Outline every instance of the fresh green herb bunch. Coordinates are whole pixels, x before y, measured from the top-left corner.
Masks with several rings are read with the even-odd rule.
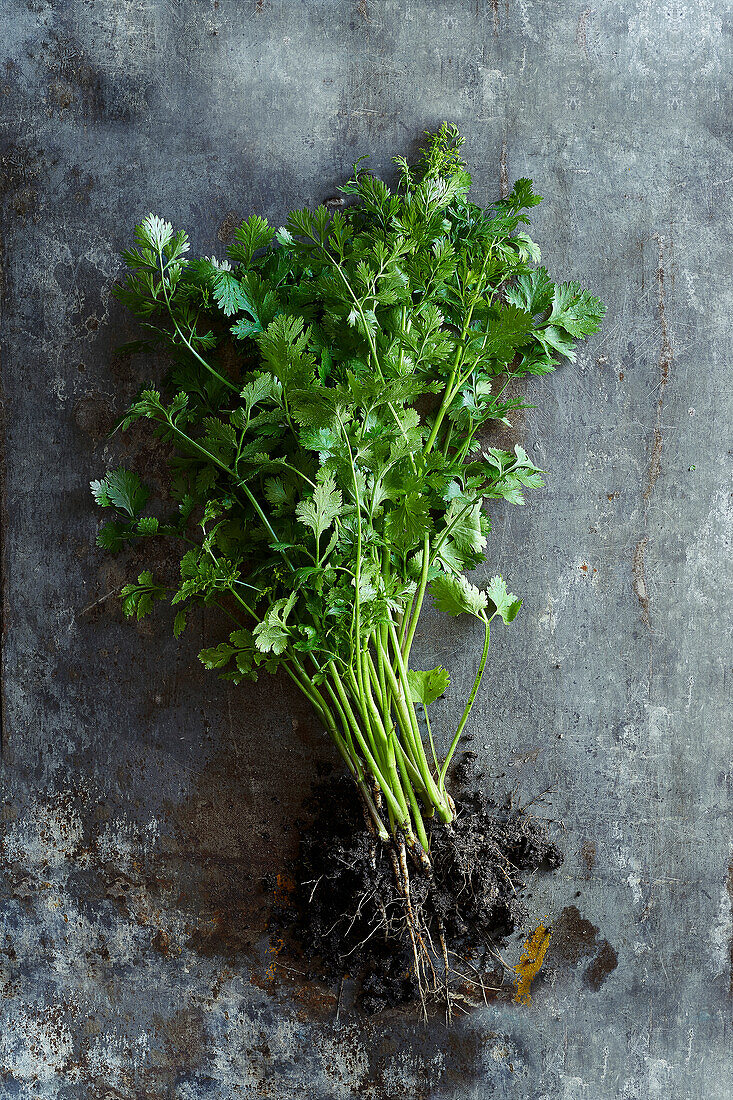
[[[160,440],[172,446],[171,491],[179,513],[167,523],[145,513],[149,492],[134,473],[119,469],[91,485],[97,502],[118,512],[99,532],[98,545],[116,552],[128,541],[164,536],[182,543],[179,587],[169,592],[146,571],[122,590],[124,612],[139,619],[164,597],[176,607],[174,634],[181,635],[191,605],[218,606],[232,624],[224,640],[200,653],[201,662],[236,683],[282,669],[310,701],[358,786],[371,827],[383,840],[403,839],[425,866],[429,860],[425,816],[451,822],[455,808],[446,787],[447,771],[477,694],[487,660],[491,620],[513,621],[521,604],[497,575],[481,590],[464,575],[483,562],[490,525],[483,503],[499,499],[522,505],[524,489],[542,486],[541,473],[519,445],[511,453],[482,443],[480,431],[492,421],[504,422],[526,403],[505,393],[511,381],[552,371],[562,355],[572,360],[575,342],[598,329],[605,307],[576,283],[555,285],[539,262],[540,251],[523,230],[525,211],[540,201],[526,178],[486,211],[467,199],[471,180],[460,154],[463,138],[447,123],[429,138],[415,167],[399,157],[395,190],[359,166],[342,191],[352,201],[340,211],[298,209],[278,231],[254,215],[236,230],[225,261],[186,258],[189,238],[152,214],[135,229],[136,247],[123,254],[130,271],[117,293],[150,334],[144,346],[163,348],[173,361],[164,389],[144,389],[121,423],[150,419]],[[447,615],[469,614],[483,624],[484,640],[475,680],[445,757],[439,759],[428,716],[429,706],[450,684],[445,669],[412,670],[411,649],[426,594]]]

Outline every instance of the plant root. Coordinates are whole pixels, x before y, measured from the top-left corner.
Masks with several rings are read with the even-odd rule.
[[[339,990],[339,1013],[342,1018],[347,1000],[369,1014],[400,1005],[417,1005],[423,1017],[442,1004],[447,1020],[495,997],[511,970],[498,949],[525,916],[521,893],[528,874],[560,865],[563,856],[547,835],[547,825],[510,800],[497,805],[476,792],[464,792],[457,799],[457,816],[449,826],[431,818],[429,829],[430,853],[421,860],[402,833],[386,841],[365,825],[361,803],[350,780],[339,777],[322,783],[310,806],[314,819],[302,830],[299,857],[293,868],[295,888],[290,901],[274,914],[273,925],[315,980],[326,981]],[[347,994],[341,983],[348,971]]]

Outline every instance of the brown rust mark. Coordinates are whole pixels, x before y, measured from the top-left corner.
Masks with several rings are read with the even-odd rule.
[[[526,940],[524,945],[519,964],[514,968],[517,975],[515,979],[516,991],[514,999],[517,1004],[531,1004],[530,985],[541,968],[550,942],[551,928],[542,921]]]
[[[32,149],[20,142],[5,141],[0,158],[0,196],[7,215],[13,214],[22,222],[31,217],[35,218],[38,202],[38,180],[43,160],[43,153]]]
[[[278,973],[277,961],[279,956],[285,947],[285,942],[283,938],[279,936],[275,936],[271,940],[268,946],[267,951],[268,961],[265,972],[265,980],[269,982],[274,981]]]
[[[158,1043],[157,1058],[150,1068],[149,1073],[155,1083],[173,1085],[173,1080],[198,1069],[205,1055],[207,1036],[203,1013],[201,1009],[184,1007],[168,1018],[156,1013],[153,1017],[153,1033]]]
[[[279,906],[289,906],[291,903],[292,895],[296,885],[294,878],[290,875],[286,873],[278,873],[276,876],[276,886],[273,895],[275,904]]]
[[[583,843],[581,850],[581,857],[585,866],[584,879],[590,879],[596,862],[596,844],[590,840]]]
[[[663,446],[662,429],[662,415],[665,391],[674,359],[673,348],[669,334],[666,316],[664,252],[664,238],[660,235],[656,235],[659,251],[657,275],[658,293],[657,305],[661,336],[661,343],[658,359],[659,381],[659,392],[656,409],[656,414],[652,446],[647,472],[647,483],[643,494],[645,502],[649,501],[661,470],[661,458]]]
[[[556,971],[560,969],[573,968],[585,960],[590,960],[583,974],[583,983],[594,992],[599,990],[608,976],[618,965],[618,955],[609,941],[600,935],[598,927],[583,917],[575,905],[563,909],[553,927],[552,949],[548,958],[548,969]]]
[[[586,9],[579,15],[576,30],[576,43],[581,52],[587,57],[588,56],[587,41],[587,21],[592,12],[592,9]]]
[[[167,956],[170,949],[170,937],[168,933],[165,929],[159,929],[153,937],[151,942],[154,949],[162,955]]]
[[[607,940],[602,940],[598,953],[586,969],[583,976],[584,984],[593,991],[596,992],[600,989],[606,978],[618,965],[618,957],[616,951]]]
[[[507,142],[505,138],[502,143],[500,162],[500,193],[502,198],[506,198],[509,194],[509,186],[507,160]]]
[[[595,953],[599,929],[583,917],[576,906],[572,905],[563,909],[554,925],[553,960],[572,966],[576,965],[583,959]]]
[[[75,404],[72,415],[77,428],[96,442],[106,439],[112,431],[118,418],[111,400],[108,396],[97,391],[91,391],[80,398]]]
[[[651,628],[650,609],[650,602],[645,571],[645,552],[648,541],[648,537],[644,535],[635,546],[632,563],[633,581],[633,586],[642,611],[642,619],[645,625]]]
[[[495,37],[498,37],[500,28],[500,0],[491,0],[493,23],[493,33]],[[508,19],[509,9],[509,0],[505,0],[504,8],[505,10],[505,15]]]
[[[726,887],[728,895],[730,901],[731,913],[733,919],[733,856],[728,867],[726,882]],[[733,930],[732,928],[729,946],[730,974],[729,983],[729,992],[733,997]]]
[[[231,238],[235,230],[239,225],[241,220],[238,214],[233,211],[228,211],[217,230],[217,239],[223,243],[227,243]]]

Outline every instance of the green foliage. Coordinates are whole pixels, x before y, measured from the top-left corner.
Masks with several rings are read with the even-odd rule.
[[[443,668],[439,666],[429,671],[408,670],[408,681],[413,701],[421,703],[427,707],[445,692],[450,682],[450,674]]]
[[[508,592],[504,580],[498,575],[492,578],[487,588],[486,593],[491,604],[495,609],[494,614],[498,614],[506,624],[510,623],[516,616],[521,606],[522,601],[516,598],[513,594]]]
[[[439,612],[472,615],[485,625],[486,646],[460,734],[484,667],[492,617],[511,623],[521,605],[497,576],[483,590],[464,576],[485,561],[493,502],[523,505],[526,491],[542,486],[542,474],[519,445],[509,452],[491,445],[491,424],[508,424],[526,404],[506,388],[526,376],[547,374],[601,323],[604,305],[575,282],[554,284],[526,230],[527,212],[540,201],[528,179],[518,179],[509,195],[485,210],[473,204],[459,131],[445,123],[427,142],[414,166],[396,157],[399,181],[393,190],[359,165],[342,189],[350,202],[340,211],[297,209],[278,232],[255,214],[236,229],[225,260],[188,258],[188,237],[151,213],[136,229],[134,246],[123,254],[129,271],[115,292],[143,324],[148,345],[169,355],[170,372],[159,388],[142,390],[121,425],[147,420],[168,450],[175,513],[167,518],[142,515],[150,494],[137,475],[120,468],[91,484],[96,503],[116,514],[99,532],[98,545],[113,552],[147,538],[181,540],[180,584],[167,594],[146,569],[122,593],[125,615],[142,617],[166,594],[176,609],[174,633],[181,635],[191,606],[215,606],[236,626],[200,654],[201,662],[237,683],[282,668],[309,698],[356,779],[374,776],[398,825],[422,838],[420,819],[394,767],[403,754],[424,785],[420,797],[449,821],[442,776],[429,765],[408,714],[415,701],[427,705],[447,688],[446,670],[410,671],[410,649],[426,592]]]
[[[154,581],[152,574],[149,570],[145,570],[137,577],[137,583],[131,583],[124,586],[120,593],[122,602],[123,612],[127,618],[136,617],[138,621],[151,612],[153,608],[154,601],[165,599],[166,595],[165,589]]]
[[[113,506],[132,518],[136,518],[147,502],[149,495],[149,491],[142,483],[138,475],[120,468],[107,474],[105,478],[100,481],[92,481],[90,485],[96,503],[103,507]]]
[[[452,616],[467,613],[481,619],[488,605],[487,595],[468,581],[464,575],[460,574],[453,575],[441,573],[432,582],[430,586],[430,593],[437,609]]]
[[[299,502],[296,506],[295,511],[299,521],[314,532],[317,546],[322,534],[330,528],[336,518],[340,515],[343,506],[341,490],[336,488],[333,475],[326,473],[315,488],[312,496]]]

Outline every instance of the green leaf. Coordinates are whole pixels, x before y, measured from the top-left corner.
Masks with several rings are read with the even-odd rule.
[[[96,545],[101,548],[114,553],[119,552],[129,540],[132,536],[132,526],[128,523],[112,522],[102,526],[96,537]]]
[[[100,481],[92,481],[90,485],[92,493],[97,503],[102,507],[113,506],[126,513],[130,518],[135,518],[146,504],[149,496],[149,491],[136,473],[120,468],[107,474],[105,478]]]
[[[134,616],[139,620],[151,612],[153,608],[154,600],[166,599],[166,591],[164,587],[154,582],[151,572],[145,569],[138,577],[136,584],[125,585],[120,592],[124,616],[130,618]]]
[[[424,536],[431,528],[431,519],[429,507],[424,497],[419,492],[409,492],[401,495],[387,514],[385,522],[385,534],[389,542],[403,555],[422,543]]]
[[[231,259],[248,267],[251,263],[255,253],[260,249],[269,245],[275,236],[276,230],[268,225],[265,219],[257,215],[253,215],[234,230],[234,241],[227,247],[227,254]]]
[[[281,477],[270,477],[265,480],[264,491],[266,499],[274,508],[279,509],[286,505],[292,497],[292,491],[289,491]]]
[[[600,300],[581,288],[577,281],[555,286],[552,310],[549,320],[549,324],[562,328],[575,338],[581,338],[597,331],[605,312],[605,306]]]
[[[574,351],[575,339],[562,329],[556,326],[548,325],[537,332],[537,337],[546,348],[551,348],[558,352],[572,362],[575,362],[577,357]]]
[[[516,617],[522,603],[521,599],[517,599],[513,593],[509,593],[505,583],[501,576],[495,575],[487,587],[487,594],[495,610],[491,614],[498,614],[507,625]]]
[[[450,526],[450,537],[460,552],[478,554],[486,547],[487,541],[481,526],[481,498],[477,499],[458,495],[452,499],[445,514],[446,526]]]
[[[241,396],[245,403],[246,408],[249,413],[255,405],[265,402],[280,402],[282,387],[275,377],[267,372],[257,372],[252,379],[245,384],[241,392]]]
[[[254,628],[253,632],[256,648],[263,653],[272,653],[276,656],[280,656],[286,649],[290,635],[290,630],[287,625],[287,619],[297,599],[297,592],[292,592],[289,597],[280,599],[271,605],[262,621]]]
[[[136,526],[137,533],[144,536],[153,536],[158,533],[159,525],[159,521],[156,517],[146,516],[139,519]]]
[[[231,328],[232,334],[239,339],[242,340],[252,337],[263,331],[262,326],[259,320],[250,320],[246,318],[240,318]]]
[[[310,329],[304,329],[304,322],[302,317],[288,315],[283,313],[274,319],[256,338],[263,359],[273,375],[283,384],[313,381],[315,358],[306,350],[310,337]]]
[[[173,237],[172,225],[156,215],[149,213],[135,230],[135,237],[139,244],[150,247],[159,252],[163,250],[171,241]]]
[[[532,314],[514,304],[510,303],[505,305],[490,307],[483,331],[472,336],[471,345],[475,353],[501,364],[508,364],[514,356],[518,347],[527,342],[528,336],[532,329]]]
[[[462,613],[467,613],[480,618],[488,603],[486,594],[473,585],[462,575],[455,576],[442,573],[434,579],[429,586],[429,591],[435,603],[436,609],[452,616],[456,616]]]
[[[266,653],[271,652],[278,656],[284,652],[287,646],[289,634],[278,622],[265,621],[258,624],[254,630],[257,648],[262,652]]]
[[[538,195],[533,192],[533,184],[531,179],[527,178],[520,178],[514,184],[512,190],[507,198],[503,202],[508,206],[515,210],[530,208],[538,204],[542,201],[542,196]]]
[[[173,630],[175,638],[179,638],[185,630],[187,618],[185,610],[179,610],[175,617]]]
[[[215,647],[206,648],[201,650],[198,655],[199,659],[207,669],[214,669],[221,668],[227,665],[236,651],[233,646],[223,642]]]
[[[317,542],[321,536],[341,513],[343,507],[341,491],[336,488],[335,481],[331,474],[324,475],[316,487],[311,497],[298,503],[295,510],[298,520],[313,531]]]
[[[228,317],[237,312],[248,305],[248,300],[243,293],[237,276],[225,270],[218,270],[213,281],[213,295],[224,315]]]
[[[549,276],[546,268],[541,267],[531,271],[523,273],[518,277],[515,285],[511,285],[505,289],[505,295],[508,301],[534,315],[543,314],[549,309],[553,301],[555,285]]]
[[[443,668],[439,666],[434,669],[426,671],[408,669],[407,676],[412,700],[428,706],[445,692],[450,682],[450,674]]]

